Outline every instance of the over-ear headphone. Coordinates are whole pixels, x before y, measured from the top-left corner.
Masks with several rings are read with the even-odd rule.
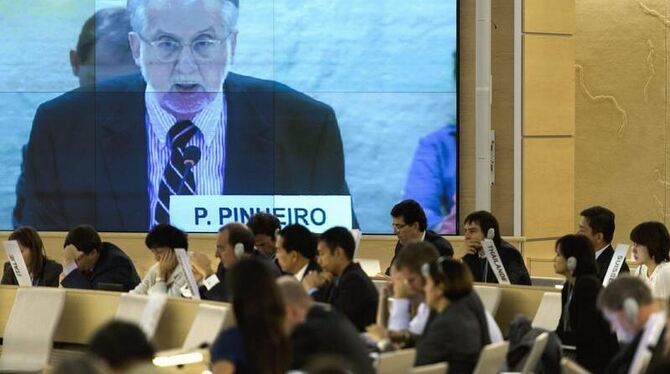
[[[576,271],[577,265],[578,263],[576,258],[572,256],[566,260],[566,265],[567,269],[571,275],[574,275],[575,269]]]
[[[494,239],[495,235],[495,229],[493,228],[489,228],[487,231],[487,233],[486,238],[492,240]]]
[[[236,258],[239,259],[245,254],[245,249],[243,244],[241,243],[236,243],[234,246],[234,253]]]
[[[623,310],[626,317],[629,322],[633,324],[637,323],[639,315],[639,305],[635,299],[629,297],[624,300],[623,305]]]

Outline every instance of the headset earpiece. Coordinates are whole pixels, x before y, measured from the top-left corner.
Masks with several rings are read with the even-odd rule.
[[[487,233],[486,238],[492,240],[495,238],[495,229],[493,228],[489,228],[487,231]]]
[[[571,275],[574,275],[574,273],[577,267],[577,259],[574,257],[569,257],[566,261],[566,265],[567,269]]]
[[[624,313],[628,321],[632,324],[636,324],[638,320],[639,314],[639,306],[636,300],[630,297],[624,300],[623,307]]]
[[[240,260],[245,253],[244,245],[241,243],[236,243],[234,247],[234,251],[235,257]]]

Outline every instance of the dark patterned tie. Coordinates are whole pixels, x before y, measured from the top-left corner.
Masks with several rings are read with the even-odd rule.
[[[196,190],[195,180],[192,171],[186,177],[180,191],[179,190],[186,168],[183,155],[186,145],[199,129],[190,121],[180,121],[171,127],[168,133],[168,139],[171,150],[171,156],[166,166],[159,185],[158,199],[155,210],[155,220],[154,224],[163,223],[169,223],[169,199],[171,195],[186,195],[194,195]]]

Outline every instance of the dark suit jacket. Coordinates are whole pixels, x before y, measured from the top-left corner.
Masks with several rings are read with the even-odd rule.
[[[78,270],[74,270],[67,275],[60,284],[66,288],[91,289],[99,289],[99,283],[105,283],[120,284],[125,292],[134,289],[141,281],[131,259],[117,246],[108,242],[103,242],[100,251],[100,256],[95,264],[91,275],[87,276],[82,272]]]
[[[33,286],[59,287],[59,277],[62,271],[62,265],[50,259],[46,259],[42,271],[33,281]],[[18,282],[9,262],[5,262],[3,276],[0,284],[7,285],[18,285]],[[37,282],[35,285],[35,279]]]
[[[208,291],[204,285],[199,287],[199,291],[202,299],[215,301],[228,302],[229,298],[228,291],[225,284],[225,276],[226,270],[221,262],[219,263],[216,274],[220,282],[214,286]]]
[[[490,343],[490,338],[483,304],[474,290],[469,295],[451,303],[445,310],[438,314],[433,314],[417,344],[415,366],[419,366],[445,362],[449,363],[449,373],[471,373],[475,368],[480,352],[484,346]]]
[[[600,280],[601,285],[604,280],[607,271],[614,254],[614,250],[610,244],[596,259],[598,267],[598,277]],[[629,273],[629,269],[628,265],[624,262],[621,268],[620,273]]]
[[[24,161],[23,182],[17,186],[17,195],[25,198],[23,206],[17,206],[14,212],[14,222],[18,225],[30,225],[40,230],[67,230],[76,225],[86,223],[105,231],[146,231],[149,226],[148,164],[144,98],[146,82],[138,75],[116,79],[98,85],[95,92],[89,87],[71,91],[41,105],[36,112]],[[342,143],[335,115],[331,107],[279,83],[230,73],[224,84],[227,114],[224,194],[270,195],[275,194],[350,195],[345,181]]]
[[[607,365],[618,349],[617,336],[611,332],[608,322],[604,319],[602,313],[596,308],[596,301],[602,285],[594,275],[585,275],[577,278],[574,287],[567,282],[562,289],[562,312],[556,332],[563,344],[576,346],[576,361],[592,373],[602,373]],[[567,309],[568,299],[572,299]]]
[[[321,290],[321,295],[326,296],[322,299],[313,295],[316,301],[324,301],[332,305],[333,308],[347,317],[359,331],[363,332],[367,326],[374,323],[376,318],[376,312],[378,301],[378,293],[377,289],[358,263],[351,263],[333,283],[329,288]]]
[[[530,277],[521,253],[509,243],[502,241],[498,251],[504,267],[511,284],[527,285],[531,285]],[[498,283],[496,276],[490,266],[487,266],[487,259],[474,254],[468,254],[463,257],[462,261],[468,266],[473,275],[475,282],[484,282],[484,268],[488,268],[486,279],[486,283]]]
[[[432,243],[436,248],[440,256],[453,257],[454,251],[452,246],[450,242],[438,234],[431,230],[426,230],[424,241]],[[398,241],[395,247],[394,251],[394,255],[391,262],[391,266],[393,264],[397,256],[404,246]],[[390,265],[386,270],[386,275],[390,275]]]
[[[295,328],[290,335],[292,346],[293,361],[290,368],[295,370],[302,369],[314,357],[321,354],[336,355],[353,364],[355,373],[374,373],[371,360],[367,354],[367,350],[355,327],[347,319],[342,317],[339,313],[325,310],[318,306],[313,306],[308,312],[305,322]]]
[[[302,279],[299,280],[302,282],[309,272],[314,271],[320,272],[322,270],[321,268],[315,260],[309,260],[306,270],[303,275]]]

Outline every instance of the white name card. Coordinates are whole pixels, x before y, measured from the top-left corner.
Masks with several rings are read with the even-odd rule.
[[[21,250],[19,246],[17,241],[13,240],[9,241],[4,241],[4,249],[9,260],[10,264],[17,280],[19,286],[32,287],[32,281],[28,270],[24,260],[21,254]]]
[[[320,233],[334,226],[341,226],[351,229],[352,225],[351,196],[327,196],[243,195],[196,195],[192,196],[174,195],[170,197],[170,223],[186,231],[193,232],[216,232],[223,225],[234,222],[246,223],[251,216],[260,212],[265,212],[273,214],[279,219],[282,226],[298,223],[305,226],[315,233]]]
[[[490,267],[495,275],[499,284],[510,284],[510,282],[507,274],[499,254],[493,240],[489,239],[485,239],[481,242],[482,246],[482,249],[484,252]]]
[[[614,251],[614,254],[610,263],[603,281],[603,286],[605,287],[612,281],[617,278],[622,267],[625,262],[628,252],[629,246],[625,244],[619,244]]]
[[[187,284],[190,291],[190,296],[194,299],[200,300],[199,289],[192,270],[189,257],[184,248],[176,248],[175,251],[178,261],[187,279]]]

